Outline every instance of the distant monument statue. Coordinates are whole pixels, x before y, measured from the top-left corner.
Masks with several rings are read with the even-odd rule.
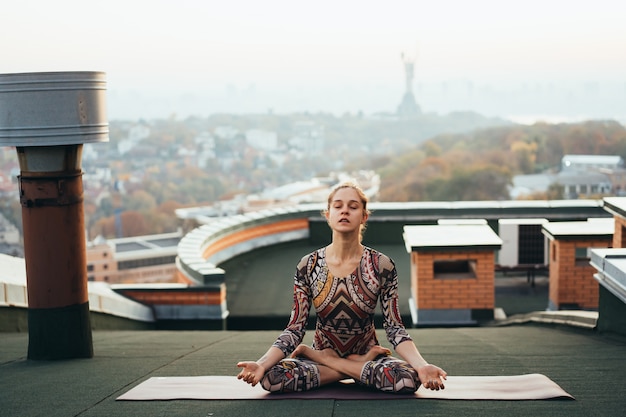
[[[414,64],[414,60],[407,57],[406,58],[403,52],[401,56],[403,61],[405,70],[405,92],[397,111],[398,116],[402,118],[409,118],[418,115],[421,111],[416,102],[413,92]]]

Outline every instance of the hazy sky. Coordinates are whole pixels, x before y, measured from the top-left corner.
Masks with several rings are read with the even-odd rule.
[[[296,111],[362,112],[395,111],[405,90],[402,52],[415,58],[414,92],[423,112],[443,112],[473,110],[493,117],[614,118],[626,121],[626,2],[619,0],[528,0],[523,2],[500,0],[417,0],[395,1],[342,0],[306,2],[275,0],[137,0],[92,2],[81,0],[5,0],[0,21],[0,73],[47,71],[97,70],[107,72],[109,118],[166,117],[173,113],[206,115],[215,112],[267,112],[288,113]]]

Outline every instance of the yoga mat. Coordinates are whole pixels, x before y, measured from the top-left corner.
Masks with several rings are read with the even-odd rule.
[[[253,387],[232,376],[196,376],[174,377],[152,377],[136,386],[117,398],[117,400],[134,400],[138,401],[159,400],[179,400],[186,399],[217,400],[270,399],[274,400],[289,399],[331,399],[344,400],[419,399],[492,400],[538,400],[558,398],[575,399],[542,373],[510,376],[449,376],[445,384],[445,390],[435,391],[420,387],[416,393],[399,395],[370,390],[356,384],[343,382],[325,386],[315,390],[297,393],[269,393],[262,389],[260,385]]]

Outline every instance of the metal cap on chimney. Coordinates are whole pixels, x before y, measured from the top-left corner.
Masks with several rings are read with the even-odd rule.
[[[106,73],[81,71],[79,72],[52,72],[0,74],[0,146],[12,146],[21,147],[67,145],[104,142],[109,140],[109,131],[106,110]]]

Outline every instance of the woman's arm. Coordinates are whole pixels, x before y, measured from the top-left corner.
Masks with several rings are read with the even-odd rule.
[[[411,337],[406,330],[402,322],[398,304],[398,283],[397,272],[393,260],[385,255],[381,254],[379,266],[381,273],[380,277],[382,286],[380,295],[381,307],[384,318],[384,325],[388,339],[394,347],[396,352],[417,371],[421,384],[430,389],[437,390],[444,388],[444,381],[447,375],[445,371],[434,365],[429,364],[421,355]]]
[[[397,270],[392,259],[379,252],[378,263],[378,278],[381,286],[379,295],[381,311],[383,315],[383,326],[385,329],[387,338],[394,348],[398,345],[403,342],[412,340],[405,327],[402,320],[399,308],[398,293],[398,283]]]
[[[306,280],[307,263],[309,256],[305,256],[299,261],[294,278],[294,301],[289,322],[286,328],[278,337],[274,343],[261,358],[256,361],[241,361],[237,363],[237,367],[242,368],[237,377],[254,386],[262,379],[264,375],[269,369],[296,349],[302,340],[306,331],[306,327],[310,308],[310,292]]]

